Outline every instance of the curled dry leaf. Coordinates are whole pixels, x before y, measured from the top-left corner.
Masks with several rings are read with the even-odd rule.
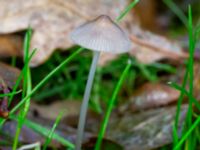
[[[92,19],[102,14],[106,14],[112,17],[112,18],[116,18],[127,4],[128,1],[114,0],[116,1],[108,0],[89,0],[85,1],[79,0],[36,0],[32,1],[22,0],[16,0],[11,3],[4,0],[0,0],[0,19],[2,23],[0,25],[0,34],[5,34],[27,29],[29,25],[34,31],[33,36],[31,40],[31,48],[37,48],[38,50],[32,60],[31,63],[32,66],[36,66],[42,63],[52,54],[55,49],[59,48],[63,48],[63,49],[71,47],[72,43],[69,38],[69,34],[73,28],[79,25],[87,20]],[[123,22],[127,22],[129,17],[127,15],[126,18]]]
[[[131,98],[128,102],[121,106],[120,105],[120,110],[123,111],[130,109],[130,110],[135,111],[142,110],[146,109],[153,108],[160,106],[166,105],[176,101],[178,99],[179,95],[179,91],[176,90],[166,85],[159,83],[147,83],[143,85],[138,89],[136,90]]]

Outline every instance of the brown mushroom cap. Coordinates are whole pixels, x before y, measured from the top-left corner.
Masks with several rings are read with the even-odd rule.
[[[75,29],[71,34],[71,39],[77,44],[83,47],[96,51],[108,52],[113,53],[122,53],[126,52],[130,49],[131,45],[130,41],[128,37],[125,33],[115,22],[111,20],[111,18],[105,15],[101,15],[95,19],[84,24]]]

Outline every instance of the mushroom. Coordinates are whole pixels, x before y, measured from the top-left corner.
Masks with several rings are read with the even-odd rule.
[[[100,52],[119,53],[117,54],[127,52],[129,51],[131,45],[130,41],[128,37],[122,29],[113,21],[112,21],[110,17],[105,15],[101,15],[95,19],[84,24],[75,29],[71,34],[71,38],[73,42],[85,48],[90,49],[93,51],[93,58],[88,78],[85,91],[81,108],[80,112],[76,144],[76,150],[80,150],[81,148],[82,141],[87,111],[90,94],[95,72],[99,57],[100,53]]]

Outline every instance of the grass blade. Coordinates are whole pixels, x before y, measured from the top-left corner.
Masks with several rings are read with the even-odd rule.
[[[131,10],[134,6],[135,8],[135,6],[139,1],[140,0],[135,0],[130,3],[132,4],[129,4],[127,8],[123,11],[122,12],[116,19],[116,22],[118,22]]]
[[[48,146],[52,139],[53,133],[54,135],[55,130],[61,119],[63,115],[63,113],[60,113],[56,119],[56,120],[52,128],[49,133],[47,138],[43,146],[43,150],[46,150],[47,146]]]
[[[177,17],[178,15],[178,17],[187,28],[188,26],[188,21],[186,20],[188,20],[183,11],[171,0],[163,0],[163,1],[174,13],[174,15],[175,13]]]
[[[108,123],[113,107],[114,109],[114,104],[119,91],[124,80],[131,66],[131,63],[128,63],[123,72],[117,84],[115,89],[114,90],[113,94],[110,101],[109,102],[108,107],[106,111],[105,117],[104,117],[100,131],[98,135],[98,137],[97,142],[95,146],[95,150],[99,150],[101,145],[102,140],[104,136]]]

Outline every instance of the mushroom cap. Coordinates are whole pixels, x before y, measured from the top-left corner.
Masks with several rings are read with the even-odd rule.
[[[105,15],[101,15],[95,19],[84,24],[75,29],[71,34],[71,38],[74,42],[75,43],[83,47],[96,51],[106,52],[113,53],[122,53],[126,52],[130,50],[131,44],[129,39],[126,33],[113,21],[112,21],[110,17]]]

